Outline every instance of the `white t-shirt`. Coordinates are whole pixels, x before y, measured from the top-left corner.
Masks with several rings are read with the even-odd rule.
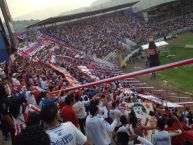
[[[42,81],[40,81],[41,87],[43,90],[47,90],[48,88],[48,86],[47,81],[40,80]]]
[[[112,124],[110,124],[104,120],[104,118],[96,116],[92,117],[93,116],[88,116],[86,120],[86,134],[88,138],[88,140],[92,142],[95,145],[109,145],[111,142],[111,140],[108,134],[109,132],[113,132],[114,129],[117,123],[117,120],[115,119]]]
[[[19,79],[18,81],[16,78],[12,78],[12,84],[15,85],[20,85]]]
[[[63,123],[54,128],[50,129],[49,129],[46,131],[49,136],[51,141],[51,145],[81,145],[85,144],[86,140],[87,142],[87,137],[82,134],[71,122],[66,122],[68,123]]]
[[[100,116],[104,118],[104,119],[108,118],[108,111],[106,107],[107,106],[98,106],[99,108]]]
[[[90,101],[84,101],[80,102],[80,101],[76,103],[73,105],[73,108],[78,109],[80,109],[80,111],[77,116],[78,116],[78,119],[82,119],[86,118],[87,114],[85,110],[85,105],[90,103]]]
[[[152,141],[154,145],[171,145],[171,137],[181,134],[183,132],[180,130],[176,130],[176,132],[172,132],[170,133],[167,131],[160,131],[155,133],[152,138]]]
[[[25,97],[28,103],[33,105],[37,107],[38,106],[34,96],[31,91],[27,91],[25,96],[27,97]]]
[[[110,109],[109,116],[113,121],[115,117],[115,113],[119,113],[121,115],[119,116],[123,115],[123,114],[120,110],[116,108],[117,109],[111,110]],[[120,119],[119,119],[117,124],[116,127],[120,127],[122,124],[120,121]]]

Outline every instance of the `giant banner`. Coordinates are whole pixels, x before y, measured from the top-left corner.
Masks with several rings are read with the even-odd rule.
[[[139,122],[138,123],[142,124],[140,125],[145,125],[146,122],[149,118],[149,112],[152,111],[154,112],[154,110],[153,106],[151,102],[133,103],[128,103],[124,102],[126,103],[121,103],[120,107],[119,105],[120,109],[123,109],[124,107],[124,112],[127,117],[128,115],[131,111],[134,111],[136,116],[137,117]],[[151,130],[149,131],[144,131],[144,137],[148,139],[150,142],[151,140],[152,132]],[[150,124],[148,121],[147,126],[150,126]]]

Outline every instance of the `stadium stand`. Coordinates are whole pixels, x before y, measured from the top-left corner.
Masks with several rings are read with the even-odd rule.
[[[90,12],[61,17],[50,18],[28,27],[29,28],[65,21],[76,19],[76,21],[53,26],[40,28],[36,31],[28,31],[23,38],[23,42],[19,43],[17,52],[11,65],[7,66],[1,63],[0,76],[0,87],[1,91],[0,102],[0,126],[4,137],[7,138],[10,133],[12,136],[13,144],[25,144],[24,141],[34,145],[37,140],[37,135],[43,136],[41,141],[53,145],[77,144],[86,145],[92,144],[97,145],[109,145],[115,142],[121,145],[131,144],[162,145],[181,145],[193,143],[192,132],[193,127],[192,122],[193,114],[187,104],[191,103],[178,103],[170,102],[170,98],[169,94],[165,94],[164,89],[151,86],[134,78],[126,78],[121,80],[125,75],[118,66],[108,63],[98,61],[94,58],[103,58],[111,52],[115,50],[121,51],[122,47],[120,43],[122,39],[128,38],[138,45],[145,44],[149,35],[153,35],[156,39],[170,35],[182,29],[193,26],[193,18],[192,11],[185,11],[177,13],[168,17],[161,16],[165,22],[157,24],[160,20],[157,14],[153,24],[152,13],[158,14],[165,8],[172,10],[165,13],[172,13],[173,6],[177,9],[183,3],[180,0],[176,2],[167,0],[160,1],[142,9],[138,9],[139,12],[155,7],[159,4],[160,11],[153,10],[149,12],[150,18],[148,23],[140,16],[132,12],[125,11],[131,4]],[[147,73],[193,63],[192,59],[185,61],[131,73],[141,75],[143,71]],[[192,3],[189,1],[182,6],[186,9]],[[135,5],[137,6],[144,3],[143,0]],[[89,17],[81,20],[80,17]],[[30,114],[37,111],[37,114]],[[101,14],[94,17],[92,15]],[[30,143],[31,137],[34,138]],[[109,133],[113,136],[110,138]],[[81,131],[77,128],[81,127]],[[40,127],[41,125],[45,130]]]

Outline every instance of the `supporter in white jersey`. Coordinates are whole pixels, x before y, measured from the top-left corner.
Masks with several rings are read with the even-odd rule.
[[[109,113],[109,116],[113,121],[115,117],[115,113],[119,113],[120,115],[124,115],[123,114],[118,108],[115,102],[112,103],[112,108]],[[119,119],[117,124],[116,127],[120,127],[122,124]]]
[[[51,145],[88,145],[87,141],[87,137],[82,134],[71,122],[63,123],[60,124],[58,121],[58,109],[56,104],[49,104],[51,105],[47,105],[42,108],[41,115],[42,119],[44,120],[47,125],[47,131],[46,131],[49,136],[51,141]]]
[[[100,116],[104,118],[105,119],[109,118],[108,117],[108,107],[109,109],[108,105],[108,101],[106,97],[104,97],[103,99],[102,97],[101,104],[99,106],[99,112]]]
[[[88,116],[86,120],[86,134],[88,138],[88,140],[92,142],[95,145],[109,145],[111,142],[111,140],[108,133],[113,132],[114,129],[117,123],[119,118],[119,114],[117,113],[115,113],[115,120],[110,124],[104,120],[104,118],[98,116],[99,112],[99,108],[95,105],[91,105],[90,108],[90,114],[92,114]]]
[[[181,134],[183,130],[179,121],[176,117],[172,117],[178,122],[178,124],[181,129],[182,130],[177,130],[172,132],[164,131],[165,124],[165,120],[161,118],[162,119],[158,119],[157,123],[157,127],[159,131],[154,134],[152,138],[153,138],[152,141],[154,145],[171,145],[171,137]]]
[[[26,93],[25,97],[28,103],[33,105],[37,107],[38,106],[34,96],[32,93],[33,89],[33,85],[32,84],[28,84],[27,86],[27,90],[28,90]]]
[[[79,110],[77,117],[78,115],[78,119],[80,127],[82,133],[85,134],[85,125],[87,114],[85,110],[85,105],[89,104],[90,102],[91,101],[92,101],[98,98],[98,95],[97,95],[90,100],[88,101],[80,101],[80,96],[76,95],[75,98],[76,103],[73,105],[73,108]]]
[[[14,73],[12,79],[12,85],[20,85],[20,81],[15,77],[19,74]]]
[[[40,77],[40,84],[41,88],[45,91],[47,91],[48,87],[48,83],[47,82],[46,77],[42,77],[41,79]]]

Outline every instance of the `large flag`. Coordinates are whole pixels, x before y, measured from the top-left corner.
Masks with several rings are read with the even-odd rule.
[[[137,117],[139,122],[138,123],[142,125],[146,125],[145,124],[147,120],[148,119],[150,118],[149,113],[151,111],[155,112],[154,111],[154,110],[153,106],[151,102],[144,102],[140,103],[126,103],[125,109],[125,113],[127,116],[130,111],[134,111],[136,116]],[[144,137],[146,137],[150,142],[151,140],[152,131],[144,131]],[[150,126],[150,122],[149,121],[147,125]]]

